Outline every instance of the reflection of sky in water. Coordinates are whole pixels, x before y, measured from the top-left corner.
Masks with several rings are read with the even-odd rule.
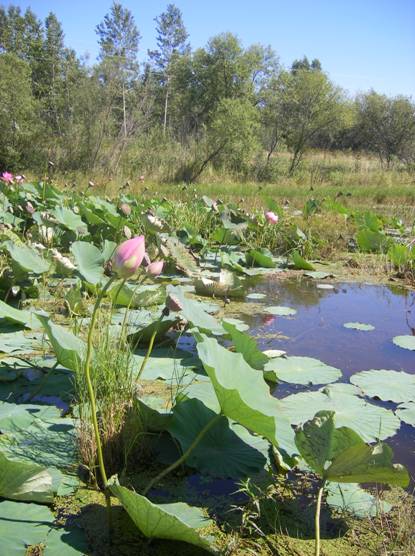
[[[289,354],[315,357],[343,371],[343,380],[347,381],[354,372],[372,369],[392,369],[415,373],[415,352],[403,349],[393,344],[392,339],[395,335],[415,334],[415,293],[394,287],[359,284],[335,284],[335,290],[321,290],[316,287],[317,283],[311,280],[294,280],[281,282],[265,281],[255,287],[255,292],[265,293],[267,297],[261,300],[265,306],[280,305],[292,307],[298,310],[296,317],[275,317],[262,312],[242,317],[250,326],[249,334],[255,336],[261,349],[283,349]],[[415,476],[415,429],[407,425],[402,425],[399,434],[389,441],[395,448],[396,460],[410,465],[411,471]],[[346,329],[342,326],[347,322],[360,322],[374,325],[376,330],[368,332]],[[278,387],[279,396],[305,389],[288,384]],[[274,337],[278,334],[289,337]]]

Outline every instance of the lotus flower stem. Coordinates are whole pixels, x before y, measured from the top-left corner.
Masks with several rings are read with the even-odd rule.
[[[105,488],[107,485],[107,477],[103,458],[101,441],[100,436],[97,417],[96,400],[91,378],[90,367],[92,355],[92,342],[96,319],[97,314],[102,300],[105,294],[116,277],[111,277],[101,291],[96,300],[91,317],[87,341],[87,351],[85,361],[85,376],[87,384],[89,399],[91,407],[91,413],[94,432],[97,450],[98,463],[102,480]]]
[[[315,556],[320,556],[320,515],[322,498],[324,490],[325,485],[325,481],[323,481],[318,492],[317,503],[315,517]]]
[[[163,318],[163,314],[162,314],[156,323],[155,328],[150,339],[147,351],[136,378],[137,382],[138,381],[142,374],[144,370],[149,358],[151,355],[153,349],[155,338],[157,334],[158,328],[158,326],[161,322]]]
[[[183,463],[184,463],[191,453],[197,446],[207,432],[222,418],[222,414],[220,412],[208,422],[195,438],[187,450],[183,453],[181,457],[172,464],[166,468],[154,478],[150,481],[144,490],[143,495],[145,496],[152,487],[157,483],[164,477],[175,469]]]

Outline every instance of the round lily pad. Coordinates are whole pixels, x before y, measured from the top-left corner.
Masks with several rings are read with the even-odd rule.
[[[376,330],[374,326],[370,324],[366,324],[358,322],[348,322],[343,324],[344,327],[348,329],[353,329],[363,331],[371,331]]]
[[[261,293],[257,293],[253,292],[255,293],[250,293],[245,297],[248,299],[252,299],[256,300],[263,299],[266,297],[266,294]]]
[[[397,409],[396,414],[402,421],[414,427],[415,427],[415,403],[407,403],[399,405]]]
[[[334,290],[334,286],[330,284],[317,284],[317,288],[323,290]]]
[[[316,392],[304,392],[290,395],[278,401],[280,412],[294,425],[299,425],[313,418],[316,413],[323,410],[336,412],[336,427],[349,427],[359,434],[367,442],[373,442],[379,439],[383,440],[395,434],[400,427],[400,419],[391,411],[367,402],[358,396],[336,389],[337,384],[328,386]]]
[[[265,365],[266,377],[268,380],[272,380],[272,374],[278,380],[291,383],[304,385],[311,384],[325,384],[336,381],[342,374],[339,369],[332,367],[317,359],[309,357],[292,356],[284,358],[274,358]]]
[[[415,350],[415,336],[407,335],[401,335],[399,336],[395,336],[392,341],[396,345],[402,348],[410,350]]]
[[[296,309],[290,308],[291,307],[279,306],[273,306],[265,308],[265,311],[270,314],[278,316],[292,316],[296,314],[297,313]]]
[[[262,352],[269,358],[272,359],[272,358],[281,357],[285,355],[286,355],[286,351],[282,350],[266,350]]]
[[[413,401],[415,400],[415,376],[401,371],[387,370],[383,369],[381,370],[372,370],[360,372],[353,375],[350,380],[364,392],[364,394],[370,397],[377,397],[385,401],[390,401],[398,403]]]

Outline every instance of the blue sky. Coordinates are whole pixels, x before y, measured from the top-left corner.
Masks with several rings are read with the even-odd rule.
[[[230,31],[239,36],[245,46],[255,43],[268,44],[274,48],[283,64],[288,66],[293,60],[306,54],[309,58],[319,58],[324,69],[336,83],[352,93],[373,88],[377,91],[391,95],[403,94],[415,96],[415,0],[258,0],[254,1],[220,0],[175,0],[175,4],[181,9],[193,48],[204,46],[210,37],[220,32]],[[98,51],[94,28],[111,8],[111,0],[17,0],[13,2],[2,2],[3,7],[11,3],[24,9],[29,6],[40,17],[44,18],[49,11],[53,11],[61,21],[65,32],[67,45],[72,47],[80,54],[88,53],[93,61]],[[121,3],[132,11],[142,36],[140,59],[144,59],[148,48],[155,48],[154,18],[165,10],[168,1],[155,0],[142,2],[138,0],[125,0]]]

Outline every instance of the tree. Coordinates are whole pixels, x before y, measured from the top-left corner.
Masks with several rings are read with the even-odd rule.
[[[102,63],[102,67],[104,79],[107,83],[113,81],[116,87],[121,86],[122,111],[123,133],[125,139],[127,136],[127,90],[132,84],[137,77],[138,69],[137,55],[139,46],[140,34],[137,28],[131,11],[123,7],[120,3],[114,2],[111,8],[110,13],[105,15],[104,20],[96,28],[100,50],[99,57]]]
[[[310,62],[306,56],[304,56],[303,59],[299,60],[298,59],[294,60],[291,66],[291,71],[294,75],[298,70],[315,71],[322,71],[322,68],[320,60],[316,58]]]
[[[32,162],[38,162],[41,157],[41,146],[37,140],[40,126],[38,118],[38,106],[32,94],[30,66],[13,53],[0,54],[0,168],[12,170],[21,170]]]
[[[289,170],[290,176],[294,171],[300,162],[306,148],[310,146],[314,138],[320,133],[337,130],[342,120],[342,96],[340,90],[331,83],[325,74],[319,71],[299,70],[294,73],[282,72],[279,78],[276,91],[277,97],[276,102],[282,134],[288,149],[293,153]]]
[[[170,85],[174,74],[173,67],[174,58],[178,56],[184,56],[190,52],[190,46],[187,42],[188,34],[183,23],[181,11],[173,4],[169,4],[165,12],[155,19],[156,23],[157,39],[158,50],[148,52],[164,92],[163,127],[163,133],[166,134],[170,89]]]
[[[415,104],[408,98],[401,96],[390,98],[372,91],[357,98],[358,114],[358,128],[362,146],[368,148],[377,154],[382,164],[386,163],[387,168],[389,168],[394,156],[402,160],[410,160],[413,155],[415,144]]]

